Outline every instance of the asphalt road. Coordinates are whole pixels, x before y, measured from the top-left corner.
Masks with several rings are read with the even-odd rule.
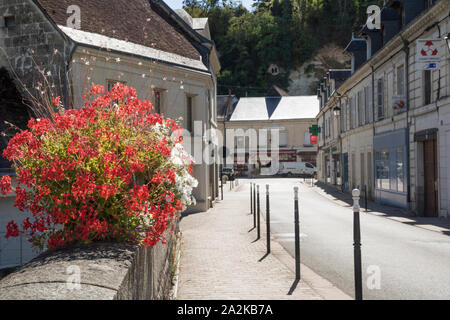
[[[361,212],[361,225],[363,276],[363,299],[450,299],[450,237],[442,234],[367,213]],[[272,178],[251,180],[262,186],[261,209],[265,213],[265,184],[270,184],[271,230],[276,240],[294,257],[294,217],[293,186],[299,186],[301,245],[301,262],[354,298],[353,245],[353,215],[351,207],[344,207],[317,193],[311,188],[301,183],[299,178]],[[242,185],[250,180],[240,180]]]

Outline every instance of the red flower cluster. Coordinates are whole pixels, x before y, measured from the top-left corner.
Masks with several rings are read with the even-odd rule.
[[[84,108],[54,114],[51,119],[31,119],[26,130],[21,132],[11,139],[3,155],[14,162],[17,175],[16,198],[15,206],[21,210],[29,210],[33,217],[23,220],[20,231],[18,225],[12,221],[8,224],[6,237],[16,237],[21,232],[28,234],[32,243],[40,247],[54,248],[72,243],[86,243],[103,240],[136,241],[151,246],[164,239],[165,232],[177,217],[182,208],[181,197],[175,186],[177,174],[182,175],[185,171],[169,162],[172,148],[178,141],[169,134],[179,129],[175,122],[152,112],[152,103],[139,100],[135,90],[118,83],[111,91],[105,93],[102,86],[94,85],[88,93]],[[4,176],[0,181],[0,191],[4,195],[12,191],[10,177]],[[60,104],[60,97],[52,99],[54,104]]]

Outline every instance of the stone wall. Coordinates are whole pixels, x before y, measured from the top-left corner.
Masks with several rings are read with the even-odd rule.
[[[175,254],[177,238],[175,235],[169,238],[167,245],[159,244],[152,248],[146,248],[131,244],[99,243],[81,247],[70,248],[45,252],[22,267],[0,280],[0,300],[45,300],[49,299],[74,300],[144,300],[169,299],[175,267]],[[79,287],[75,286],[79,278]]]
[[[23,84],[35,95],[34,89],[38,81],[43,82],[43,79],[36,68],[37,66],[46,73],[50,72],[48,79],[50,85],[55,84],[54,92],[58,95],[62,94],[66,85],[66,62],[69,58],[71,45],[70,41],[66,39],[53,23],[49,21],[45,15],[37,5],[31,0],[0,0],[0,66],[6,67],[15,78],[19,78],[18,88],[23,90]],[[14,26],[5,25],[5,18],[13,22]],[[55,55],[55,48],[57,52]]]

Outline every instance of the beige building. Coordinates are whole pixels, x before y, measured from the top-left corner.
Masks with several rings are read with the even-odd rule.
[[[449,180],[449,115],[450,101],[449,56],[450,50],[448,36],[450,30],[448,13],[450,9],[448,0],[436,1],[388,1],[381,12],[381,30],[370,30],[365,26],[358,35],[362,38],[353,38],[346,50],[352,54],[352,73],[335,89],[330,80],[326,78],[319,90],[321,109],[317,119],[322,129],[319,154],[319,174],[320,180],[348,191],[356,187],[368,189],[368,196],[381,203],[411,209],[416,215],[434,217],[449,217]],[[427,56],[428,51],[438,58],[434,63],[425,63],[419,60]],[[333,140],[341,146],[335,149],[336,156],[329,156]],[[337,124],[339,130],[331,132],[327,129],[332,122]],[[339,172],[342,179],[333,179],[333,170]],[[328,138],[327,131],[332,137]]]
[[[235,135],[233,143],[234,151],[234,167],[237,174],[245,176],[259,174],[261,167],[271,165],[262,159],[264,154],[270,155],[270,149],[278,148],[279,162],[309,162],[315,165],[317,147],[311,143],[309,129],[316,122],[314,118],[319,109],[319,104],[315,96],[281,96],[279,97],[262,97],[242,98],[230,108],[232,112],[225,124],[226,131],[232,130]],[[274,145],[270,131],[276,128],[279,132],[278,145]],[[249,159],[251,149],[261,156],[253,164]],[[251,132],[255,134],[253,147],[250,140]],[[245,159],[245,163],[238,162],[238,157]]]
[[[207,19],[193,19],[184,11],[173,12],[163,1],[136,0],[131,7],[126,0],[26,0],[14,1],[0,0],[0,46],[4,54],[0,54],[0,66],[5,68],[29,88],[35,88],[38,78],[35,67],[39,66],[56,85],[54,90],[62,96],[66,106],[81,107],[81,94],[94,83],[104,85],[107,90],[118,81],[137,89],[140,98],[152,100],[155,111],[174,119],[180,119],[182,127],[191,132],[191,137],[198,142],[197,148],[202,150],[208,146],[212,149],[211,156],[215,159],[218,154],[217,146],[211,143],[211,137],[206,133],[217,127],[216,114],[216,75],[221,68],[210,33]],[[0,199],[0,268],[22,264],[33,255],[24,239],[5,239],[2,235],[8,221],[18,217],[18,211],[13,206],[14,199]],[[194,175],[200,183],[193,193],[198,203],[187,210],[192,211],[204,211],[210,208],[218,194],[218,164],[209,164],[201,159],[195,159]],[[79,7],[79,17],[68,8]],[[4,167],[6,174],[11,174]]]

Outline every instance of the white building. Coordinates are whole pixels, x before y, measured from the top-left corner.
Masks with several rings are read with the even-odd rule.
[[[155,111],[174,119],[183,118],[182,126],[192,132],[196,122],[201,124],[195,136],[200,142],[202,150],[212,142],[206,132],[217,127],[216,118],[216,75],[221,68],[210,33],[207,19],[193,19],[186,13],[180,12],[181,17],[169,8],[162,0],[135,0],[132,5],[126,0],[103,1],[91,0],[0,0],[0,46],[7,56],[0,54],[0,65],[19,78],[29,88],[35,88],[36,72],[32,59],[43,69],[51,71],[52,75],[63,82],[58,84],[66,106],[78,107],[82,105],[81,94],[93,83],[102,85],[108,90],[115,82],[122,82],[136,89],[141,99],[151,100],[155,107]],[[25,239],[7,239],[3,237],[7,222],[13,219],[22,221],[24,215],[14,208],[14,197],[0,200],[0,268],[23,264],[33,256]],[[204,211],[209,209],[218,195],[218,167],[216,163],[208,164],[203,161],[194,164],[194,175],[200,183],[194,192],[198,204],[188,210]],[[68,8],[75,5],[80,8],[80,25],[67,25],[71,20]],[[217,157],[217,148],[213,146],[212,157]]]

